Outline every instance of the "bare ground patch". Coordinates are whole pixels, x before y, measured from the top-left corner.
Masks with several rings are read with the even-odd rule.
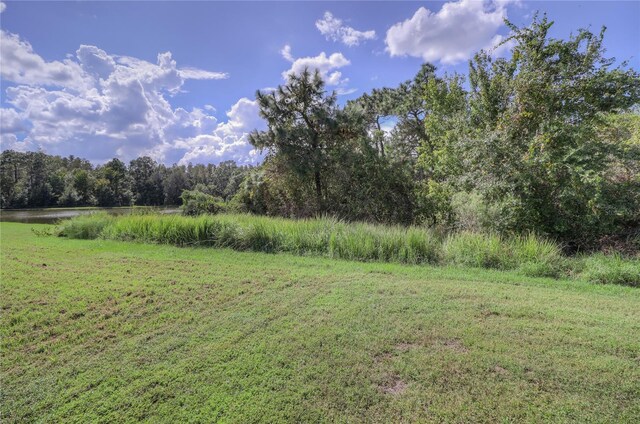
[[[413,349],[418,347],[418,344],[414,343],[403,342],[396,344],[394,347],[396,351],[402,352],[406,352]]]
[[[465,353],[469,352],[469,349],[463,344],[461,340],[457,339],[450,339],[442,342],[442,345],[446,348],[457,353]]]
[[[505,375],[509,374],[509,371],[506,369],[498,365],[496,365],[496,366],[492,368],[492,372],[499,375]]]
[[[385,382],[378,387],[383,392],[387,394],[394,395],[400,395],[404,393],[408,387],[407,383],[402,380],[397,376],[393,376]]]

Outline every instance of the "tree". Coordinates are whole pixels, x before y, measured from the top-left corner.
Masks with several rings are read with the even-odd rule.
[[[454,193],[465,187],[461,178],[464,174],[463,157],[464,142],[469,136],[471,129],[469,119],[467,94],[463,87],[463,78],[456,75],[439,79],[430,79],[423,88],[424,106],[429,113],[424,118],[425,139],[417,147],[418,157],[415,172],[423,177],[416,182],[416,203],[418,220],[433,225],[452,225],[456,219],[451,203]]]
[[[24,167],[25,155],[21,153],[10,150],[0,153],[0,198],[2,208],[19,207],[24,206],[25,200],[20,200],[20,198],[25,199],[20,183],[24,180]]]
[[[130,184],[126,165],[120,160],[115,158],[105,164],[101,169],[102,178],[107,181],[108,190],[103,190],[102,200],[104,201],[103,206],[120,206],[129,205],[131,197]]]
[[[325,212],[326,205],[324,201],[326,196],[325,177],[332,152],[343,139],[350,136],[345,127],[341,128],[335,93],[327,96],[324,89],[324,83],[318,71],[312,75],[306,68],[300,75],[290,74],[288,83],[269,93],[256,92],[256,96],[260,109],[260,116],[266,120],[268,128],[266,131],[254,131],[249,138],[251,144],[258,148],[267,150],[270,156],[285,159],[281,164],[287,167],[287,171],[297,176],[301,184],[312,182],[314,188],[317,212]]]
[[[181,195],[184,190],[189,188],[188,177],[184,166],[173,166],[168,172],[164,184],[164,205],[180,205],[182,202]]]
[[[586,246],[605,231],[611,230],[611,212],[602,194],[607,171],[617,159],[620,150],[597,135],[605,123],[604,117],[627,109],[640,101],[640,75],[635,71],[613,66],[614,60],[603,57],[603,30],[597,35],[583,29],[566,41],[548,38],[548,32],[553,23],[545,17],[525,29],[509,24],[513,34],[510,39],[516,42],[511,59],[492,60],[485,52],[478,53],[470,65],[470,112],[475,131],[467,144],[466,161],[476,188],[482,192],[486,200],[504,205],[505,227],[516,231],[533,230],[562,239],[576,247]]]
[[[373,89],[370,94],[365,93],[357,99],[349,102],[347,107],[356,108],[360,108],[365,118],[374,146],[381,156],[385,156],[385,149],[386,137],[383,125],[388,122],[392,122],[395,117],[396,105],[396,96],[394,90],[386,87],[381,89]]]
[[[129,173],[131,181],[131,186],[134,203],[138,205],[153,205],[155,200],[158,198],[157,192],[162,193],[162,185],[158,186],[158,181],[154,178],[158,165],[154,160],[147,156],[144,156],[131,161],[129,167]]]

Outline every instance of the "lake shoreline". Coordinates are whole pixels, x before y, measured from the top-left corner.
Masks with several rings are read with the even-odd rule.
[[[137,211],[146,210],[157,211],[162,214],[169,214],[180,213],[180,206],[117,206],[113,207],[62,207],[40,208],[8,209],[0,209],[0,222],[11,222],[31,224],[55,224],[64,219],[68,219],[80,215],[86,215],[98,212],[106,212],[113,215],[125,215]]]

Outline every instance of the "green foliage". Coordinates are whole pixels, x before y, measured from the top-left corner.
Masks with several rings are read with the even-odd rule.
[[[500,231],[504,226],[500,224],[506,218],[501,210],[499,205],[486,202],[478,192],[458,192],[450,196],[450,205],[455,228],[462,231],[481,232],[485,232]]]
[[[564,40],[549,37],[552,22],[536,16],[530,26],[520,28],[509,23],[511,55],[496,59],[482,50],[470,62],[467,85],[462,75],[437,75],[435,66],[424,63],[413,78],[395,87],[382,87],[340,106],[335,93],[328,93],[318,71],[289,75],[286,83],[270,93],[257,92],[256,99],[268,128],[251,133],[250,142],[267,153],[264,163],[254,170],[227,162],[217,165],[177,165],[167,168],[144,156],[131,162],[128,168],[117,158],[98,168],[76,158],[50,157],[42,153],[3,152],[0,161],[0,200],[3,208],[66,205],[182,204],[182,191],[192,190],[223,199],[231,210],[273,216],[306,218],[329,215],[344,221],[428,226],[439,231],[493,232],[505,238],[532,232],[561,243],[566,252],[612,250],[628,253],[637,252],[640,227],[640,73],[604,56],[604,30],[597,34],[583,29]],[[388,254],[376,252],[367,235],[364,247],[346,249],[355,257],[383,257]],[[556,273],[555,264],[526,265],[531,273]],[[469,261],[503,267],[499,254]],[[266,236],[256,229],[256,244]],[[198,213],[198,207],[187,206],[188,213]],[[465,262],[466,253],[451,258]],[[215,204],[210,199],[202,197],[202,204]]]
[[[76,239],[95,239],[101,237],[109,225],[114,223],[114,217],[105,212],[100,212],[84,215],[79,215],[69,220],[65,220],[61,222],[57,229],[57,234],[60,236]]]
[[[285,252],[301,255],[323,256],[347,260],[421,264],[455,265],[517,271],[523,275],[553,277],[573,276],[595,282],[637,285],[638,260],[618,257],[598,256],[583,258],[564,257],[558,244],[530,233],[524,236],[504,237],[494,234],[463,231],[450,234],[444,240],[433,231],[422,227],[385,226],[362,223],[347,223],[330,217],[295,220],[244,215],[203,215],[192,217],[144,213],[111,217],[105,214],[79,216],[62,222],[58,228],[59,235],[71,238],[97,238],[188,246],[202,246],[274,253]]]
[[[437,263],[439,259],[440,241],[433,233],[425,229],[415,228],[375,226],[368,224],[349,224],[330,218],[299,220],[259,217],[247,215],[204,215],[196,217],[146,215],[121,216],[104,223],[102,215],[96,217],[96,224],[91,223],[92,216],[82,216],[63,223],[60,228],[60,235],[76,238],[76,234],[81,234],[81,238],[87,238],[86,234],[118,240],[151,242],[183,246],[192,245],[218,247],[229,247],[240,250],[271,252],[289,252],[304,255],[323,255],[341,259],[409,263]],[[91,227],[85,234],[78,231],[84,226]]]
[[[449,263],[466,266],[486,268],[503,269],[512,269],[514,264],[514,259],[508,245],[504,242],[500,236],[493,234],[485,234],[468,232],[452,233],[446,240],[443,247],[445,260]]]
[[[308,184],[313,187],[317,211],[323,212],[326,193],[326,171],[332,151],[338,147],[339,135],[348,136],[348,128],[340,125],[339,111],[336,105],[336,94],[325,96],[324,83],[317,69],[313,75],[306,68],[300,75],[292,74],[288,76],[289,80],[287,84],[270,93],[256,92],[256,98],[260,107],[260,114],[268,124],[268,131],[254,131],[250,137],[250,142],[258,148],[268,150],[270,155],[282,157],[281,165],[286,166],[286,171],[300,179],[299,184]]]
[[[514,237],[509,240],[508,248],[513,256],[517,268],[525,275],[547,277],[558,277],[568,272],[570,266],[567,259],[563,257],[562,252],[558,244],[536,236],[532,233],[523,236],[519,235]]]
[[[256,93],[261,115],[267,122],[269,130],[252,133],[250,140],[255,147],[268,150],[268,156],[261,170],[245,180],[240,197],[246,206],[246,210],[256,213],[293,217],[308,217],[327,214],[350,220],[365,220],[373,222],[397,222],[408,223],[412,222],[411,183],[403,169],[396,167],[385,159],[383,140],[376,136],[371,140],[367,132],[375,105],[364,101],[342,109],[337,106],[335,93],[327,95],[324,90],[324,84],[317,72],[313,75],[307,70],[299,75],[291,75],[287,84],[268,94]]]
[[[495,234],[464,231],[452,234],[444,241],[443,251],[446,262],[459,265],[507,270],[514,269],[520,270],[523,274],[531,276],[538,276],[559,277],[565,272],[568,265],[557,244],[540,238],[531,233],[525,236],[518,236],[506,239]]]
[[[584,262],[581,265],[581,277],[590,281],[602,284],[617,284],[640,287],[640,259],[624,259],[620,254],[610,255],[597,254],[578,259]]]
[[[197,190],[184,190],[181,195],[182,205],[181,207],[183,215],[192,216],[204,214],[218,214],[224,207],[223,200]]]
[[[149,157],[144,156],[131,161],[129,165],[129,174],[131,181],[131,189],[134,203],[137,205],[159,205],[163,203],[163,184],[162,180],[161,169],[155,161]]]
[[[512,27],[512,40],[516,43],[510,59],[493,60],[485,53],[479,53],[470,64],[471,91],[469,101],[472,122],[476,130],[466,143],[466,155],[470,171],[469,180],[488,202],[494,202],[511,209],[503,211],[511,217],[510,230],[519,232],[531,230],[562,240],[574,248],[591,247],[602,235],[618,232],[633,224],[626,207],[636,205],[635,186],[610,178],[611,170],[623,161],[619,142],[601,137],[603,126],[607,126],[605,116],[629,109],[640,100],[640,77],[637,72],[619,67],[613,69],[613,60],[603,57],[603,32],[597,35],[585,30],[565,41],[548,38],[548,31],[552,24],[545,17],[526,28]],[[631,202],[621,205],[619,199],[630,198]]]
[[[70,156],[66,158],[48,155],[41,152],[32,152],[22,153],[9,150],[0,153],[0,208],[13,208],[65,206],[96,206],[109,207],[133,204],[146,206],[177,205],[181,203],[182,190],[197,189],[208,194],[230,200],[239,190],[245,175],[251,170],[250,166],[238,166],[232,161],[223,162],[218,165],[174,165],[168,168],[145,156],[130,161],[128,168],[122,161],[115,159],[102,166],[94,167],[86,160]]]

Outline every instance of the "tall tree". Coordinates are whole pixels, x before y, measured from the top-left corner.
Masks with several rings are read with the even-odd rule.
[[[101,169],[101,173],[104,179],[107,181],[109,190],[112,195],[109,206],[120,206],[129,205],[131,197],[130,184],[130,180],[128,176],[128,171],[125,163],[118,159],[115,158],[105,164]]]
[[[154,201],[157,197],[156,193],[158,190],[162,193],[162,186],[158,187],[158,182],[153,179],[158,165],[154,160],[147,156],[143,156],[131,161],[129,167],[129,173],[131,180],[131,185],[133,200],[137,205],[153,205]]]
[[[303,184],[309,181],[313,184],[318,211],[324,211],[326,206],[324,200],[326,193],[324,180],[332,152],[342,139],[349,136],[340,127],[335,93],[327,95],[324,89],[324,83],[318,71],[312,73],[306,68],[300,75],[291,74],[287,83],[270,93],[257,92],[256,96],[260,109],[260,115],[266,120],[268,128],[266,131],[254,131],[249,138],[251,144],[258,148],[267,149],[269,155],[284,159],[281,164],[298,177]]]

